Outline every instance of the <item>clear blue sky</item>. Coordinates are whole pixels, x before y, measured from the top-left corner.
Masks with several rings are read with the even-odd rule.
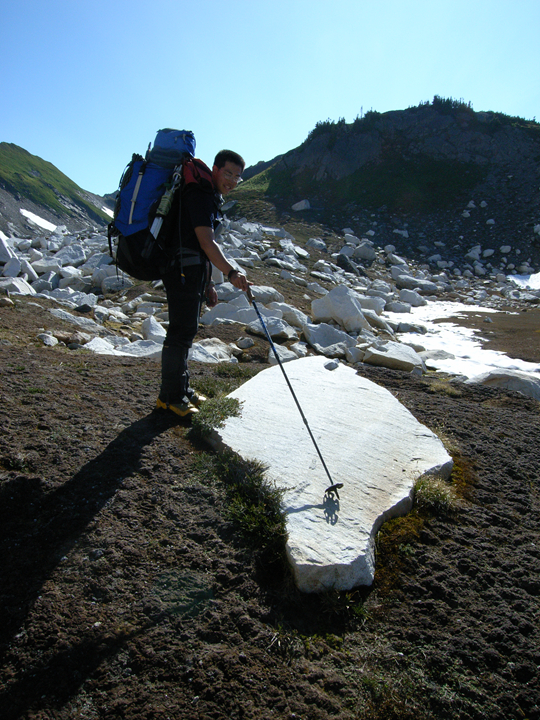
[[[226,146],[243,154],[248,166],[299,146],[318,121],[343,117],[348,122],[370,109],[382,112],[407,108],[437,95],[470,101],[475,110],[493,110],[540,121],[540,0],[228,0],[6,0],[0,9],[0,74],[1,80],[0,141],[12,142],[52,163],[86,190],[101,194],[115,190],[122,171],[133,152],[144,152],[160,127],[194,130],[197,140],[197,155],[210,165],[216,152]]]

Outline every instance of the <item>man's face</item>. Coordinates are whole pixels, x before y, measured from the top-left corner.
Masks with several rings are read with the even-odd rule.
[[[213,166],[212,173],[213,182],[218,192],[223,196],[227,194],[236,187],[241,178],[243,168],[229,161],[227,161],[223,167],[218,169],[216,165]]]

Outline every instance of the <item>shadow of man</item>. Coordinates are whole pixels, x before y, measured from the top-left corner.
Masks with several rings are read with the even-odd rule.
[[[0,573],[0,611],[2,619],[0,631],[0,651],[2,656],[7,645],[19,629],[49,576],[61,560],[73,547],[88,525],[110,500],[126,479],[140,468],[142,451],[158,436],[177,424],[179,419],[172,415],[153,412],[123,430],[98,456],[87,463],[72,477],[55,490],[44,493],[40,477],[20,476],[4,484],[0,492],[0,550],[2,558]]]

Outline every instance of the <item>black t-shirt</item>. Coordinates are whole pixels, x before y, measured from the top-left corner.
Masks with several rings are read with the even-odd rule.
[[[195,232],[195,227],[208,227],[215,229],[218,224],[217,216],[219,205],[219,196],[215,193],[210,192],[194,184],[184,189],[182,193],[177,193],[173,201],[171,209],[164,221],[161,233],[168,246],[176,248],[180,245],[184,248],[201,251]],[[181,201],[181,220],[180,225],[177,218]],[[181,244],[180,242],[179,229],[181,229]]]

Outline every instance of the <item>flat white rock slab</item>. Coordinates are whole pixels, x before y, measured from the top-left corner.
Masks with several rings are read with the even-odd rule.
[[[297,585],[303,592],[318,592],[330,589],[344,590],[372,583],[374,575],[374,538],[382,523],[392,517],[407,513],[412,507],[413,486],[416,479],[427,472],[447,478],[452,470],[452,460],[438,437],[418,421],[389,391],[357,375],[355,370],[342,364],[331,370],[325,368],[336,364],[323,357],[311,356],[287,363],[286,372],[334,483],[343,483],[339,499],[324,496],[330,482],[279,366],[261,372],[230,395],[241,402],[241,416],[228,418],[224,426],[215,431],[209,442],[217,449],[229,448],[245,459],[256,460],[267,466],[267,477],[285,490],[284,503],[288,534],[287,551]]]

